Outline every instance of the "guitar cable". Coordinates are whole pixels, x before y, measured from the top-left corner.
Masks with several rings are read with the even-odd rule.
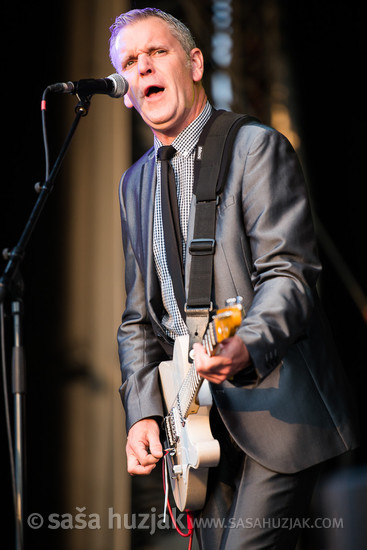
[[[183,537],[190,537],[189,540],[188,550],[192,549],[193,538],[194,532],[193,512],[187,511],[186,513],[188,533],[184,533],[179,527],[174,517],[168,496],[168,482],[167,484],[168,477],[167,458],[170,451],[169,449],[165,450],[162,462],[162,468],[163,488],[165,497],[164,504],[164,517],[163,521],[165,524],[166,510],[168,509],[172,522],[177,532]]]

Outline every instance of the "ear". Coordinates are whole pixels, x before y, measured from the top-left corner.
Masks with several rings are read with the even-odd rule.
[[[192,70],[192,77],[194,82],[198,82],[202,79],[204,71],[204,60],[203,55],[200,49],[198,48],[194,48],[190,53],[191,66]]]
[[[125,94],[124,97],[124,103],[127,108],[132,108],[133,106],[133,105],[127,94]]]

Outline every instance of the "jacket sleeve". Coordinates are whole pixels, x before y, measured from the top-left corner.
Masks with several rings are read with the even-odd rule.
[[[250,268],[254,293],[253,301],[239,332],[247,346],[258,375],[261,379],[271,372],[281,361],[293,343],[307,336],[308,321],[313,310],[316,282],[321,269],[317,254],[312,220],[304,178],[295,152],[285,137],[273,129],[263,127],[256,134],[248,151],[242,176],[242,204],[244,224],[252,255]]]
[[[166,357],[154,333],[147,311],[146,305],[145,286],[140,266],[137,258],[137,254],[132,245],[132,236],[136,230],[136,222],[137,212],[130,212],[130,226],[127,218],[122,189],[124,182],[124,177],[120,185],[120,201],[123,245],[125,260],[125,273],[126,305],[118,331],[118,346],[122,377],[120,392],[126,415],[127,432],[133,424],[144,418],[150,417],[163,416],[162,401],[159,385],[157,364]],[[129,203],[130,211],[133,207],[133,203]]]

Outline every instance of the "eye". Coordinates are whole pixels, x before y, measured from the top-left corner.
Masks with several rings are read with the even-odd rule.
[[[123,69],[129,68],[129,67],[133,66],[136,60],[132,58],[130,59],[128,59],[123,65]]]

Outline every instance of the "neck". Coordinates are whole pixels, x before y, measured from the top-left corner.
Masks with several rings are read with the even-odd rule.
[[[172,128],[165,130],[160,131],[156,129],[152,130],[154,134],[160,142],[164,145],[171,145],[177,136],[197,118],[203,110],[205,106],[207,101],[207,97],[203,88],[201,87],[199,91],[197,99],[193,108],[189,112],[187,117],[183,123],[178,127]]]

